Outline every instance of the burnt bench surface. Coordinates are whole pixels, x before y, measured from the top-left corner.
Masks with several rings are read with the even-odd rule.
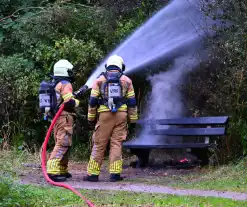
[[[210,146],[210,144],[200,143],[191,143],[175,144],[156,144],[152,145],[130,144],[126,143],[128,144],[124,144],[125,149],[126,148],[133,149],[168,149],[185,148],[206,148]]]
[[[183,128],[159,129],[155,129],[150,131],[151,134],[156,135],[161,135],[178,136],[210,136],[215,135],[213,136],[221,135],[225,134],[225,128],[223,127],[220,127],[216,128]]]
[[[144,120],[140,120],[136,123],[141,124],[150,124],[155,123],[153,124],[168,125],[205,125],[210,124],[208,125],[226,124],[228,121],[228,116],[216,116],[212,117],[185,117],[173,119],[164,119]]]
[[[226,134],[226,130],[229,118],[228,116],[216,116],[212,117],[187,117],[172,119],[143,120],[140,120],[136,123],[142,126],[145,125],[149,125],[151,129],[147,132],[151,138],[156,135],[165,137],[169,136],[169,139],[174,139],[172,138],[180,136],[185,137],[184,139],[189,136],[192,137],[204,137],[223,136]],[[207,149],[215,144],[210,143],[209,140],[202,142],[195,142],[195,141],[187,143],[177,143],[149,144],[145,144],[131,143],[131,141],[126,141],[128,142],[123,143],[123,147],[130,150],[130,151],[138,156],[139,160],[144,156],[147,162],[149,151],[152,149],[170,149],[191,148],[195,149],[198,153],[197,147],[198,149],[202,148]],[[167,129],[157,129],[157,127],[162,125],[166,125],[170,127]]]

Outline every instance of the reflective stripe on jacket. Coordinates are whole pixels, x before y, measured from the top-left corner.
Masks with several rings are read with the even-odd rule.
[[[75,99],[73,95],[73,90],[72,85],[69,81],[65,80],[60,81],[56,86],[55,89],[57,96],[57,102],[58,104],[62,102],[60,101],[66,102],[70,100],[70,99],[74,99],[76,103],[76,106],[75,107],[79,106],[79,100]],[[62,113],[65,114],[70,112],[67,112],[63,111]]]
[[[122,86],[122,92],[123,98],[124,96],[126,100],[126,104],[122,104],[118,109],[118,111],[124,111],[128,112],[128,117],[130,122],[136,122],[138,118],[135,94],[133,86],[131,79],[126,76],[127,75],[122,75],[120,78],[120,82]],[[110,111],[109,107],[104,105],[102,105],[98,106],[99,99],[101,98],[102,90],[102,85],[107,81],[104,75],[99,75],[101,76],[94,81],[92,88],[90,98],[88,110],[88,120],[91,121],[95,121],[95,120],[97,116],[97,111],[98,113]]]

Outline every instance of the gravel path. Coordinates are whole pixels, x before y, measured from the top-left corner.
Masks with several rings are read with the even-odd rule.
[[[103,190],[124,191],[134,192],[153,193],[169,194],[173,195],[186,196],[195,196],[212,197],[227,198],[237,200],[247,200],[247,193],[228,192],[214,191],[213,190],[207,191],[203,190],[185,189],[179,189],[175,188],[156,185],[151,185],[136,183],[127,183],[123,182],[119,183],[99,182],[95,183],[78,181],[72,181],[67,181],[66,183],[78,189],[84,189]],[[37,184],[32,180],[28,179],[28,177],[24,177],[20,180],[22,184]],[[38,183],[41,185],[43,184],[47,185],[47,183],[43,182]]]

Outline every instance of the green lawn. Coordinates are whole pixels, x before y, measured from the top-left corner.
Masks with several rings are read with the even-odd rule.
[[[236,191],[237,192],[247,192],[247,181],[246,160],[243,160],[237,164],[233,164],[225,166],[220,167],[215,169],[205,169],[200,173],[194,173],[190,175],[178,175],[174,176],[170,175],[161,177],[142,178],[131,180],[129,181],[134,182],[139,182],[151,184],[157,184],[168,186],[183,188],[190,188],[208,190]]]
[[[195,188],[209,190],[219,190],[228,191],[243,192],[247,192],[247,177],[246,166],[244,166],[244,161],[243,161],[237,165],[231,165],[223,167],[218,168],[220,169],[214,170],[210,170],[209,172],[205,173],[202,175],[197,175],[191,178],[189,177],[183,180],[178,184],[178,183],[174,186],[179,186],[187,188]]]
[[[81,199],[69,191],[61,188],[53,187],[46,187],[25,185],[21,185],[13,182],[22,171],[25,168],[25,171],[33,169],[23,167],[23,163],[35,163],[33,162],[39,163],[37,155],[30,155],[29,153],[23,152],[0,151],[0,206],[83,206]],[[82,192],[98,206],[184,206],[198,206],[202,207],[217,206],[247,206],[247,202],[230,200],[231,199],[197,197],[193,196],[176,196],[160,194],[151,194],[110,191],[83,190]],[[145,179],[139,179],[131,180],[134,182],[143,182],[153,184],[159,184],[181,188],[190,188],[219,190],[238,191],[247,192],[247,188],[246,181],[247,179],[245,163],[243,159],[239,164],[226,166],[215,169],[208,169],[204,170],[199,174],[175,176],[170,175],[159,178],[157,177]]]
[[[189,196],[178,196],[158,194],[131,193],[127,192],[99,191],[93,190],[82,190],[82,194],[86,196],[93,201],[96,206],[184,206],[192,207],[203,206],[207,207],[216,206],[247,206],[247,202],[241,201],[236,201],[228,199],[214,198],[209,197],[209,198]],[[80,198],[68,190],[60,188],[52,187],[43,187],[26,185],[22,185],[14,183],[8,179],[4,178],[0,179],[0,206],[4,207],[23,206],[87,206],[80,199]]]

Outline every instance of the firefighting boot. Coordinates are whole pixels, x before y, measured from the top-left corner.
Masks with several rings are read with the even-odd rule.
[[[52,181],[57,182],[63,182],[67,180],[66,175],[60,175],[48,174],[49,177]]]
[[[65,174],[66,178],[72,178],[72,176],[69,172]]]
[[[119,175],[121,174],[110,174],[110,182],[113,182],[122,181],[124,178]]]
[[[96,175],[91,174],[93,175],[88,175],[83,177],[83,181],[96,182],[98,182],[99,179],[97,178],[100,176]]]

